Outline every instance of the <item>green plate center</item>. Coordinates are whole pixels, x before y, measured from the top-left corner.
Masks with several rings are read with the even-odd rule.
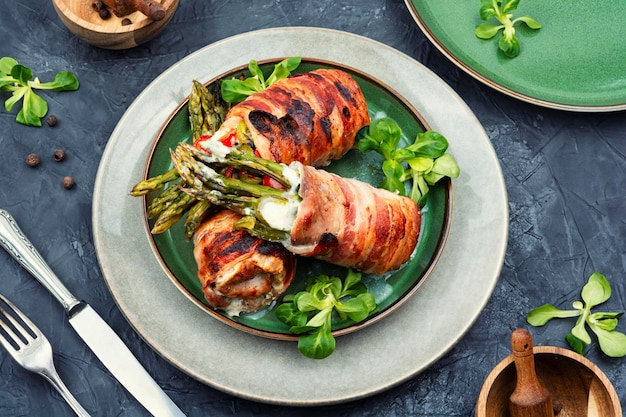
[[[362,280],[375,297],[380,309],[377,314],[356,325],[350,322],[335,319],[333,323],[334,335],[345,334],[376,322],[392,312],[415,292],[434,267],[442,251],[450,222],[451,210],[451,184],[447,182],[431,188],[427,202],[422,209],[422,225],[419,240],[412,258],[400,269],[381,277],[363,275]],[[271,338],[296,340],[297,336],[290,334],[287,326],[278,320],[274,313],[276,304],[255,313],[233,317],[212,309],[204,299],[201,284],[197,276],[197,267],[193,254],[193,244],[185,239],[182,221],[164,233],[152,236],[156,253],[167,274],[182,291],[196,304],[221,321],[244,331]],[[318,68],[338,68],[350,73],[361,87],[372,118],[387,116],[396,120],[402,128],[404,136],[401,142],[401,147],[413,142],[417,134],[424,131],[426,124],[415,110],[398,95],[377,81],[355,70],[331,63],[303,59],[296,73],[308,72]],[[159,175],[172,167],[169,150],[175,148],[179,142],[192,140],[188,117],[187,100],[178,107],[166,123],[156,139],[148,162],[147,177]],[[339,160],[324,168],[346,178],[355,178],[376,186],[382,182],[381,157],[373,152],[364,154],[355,149]],[[298,258],[296,275],[287,293],[295,293],[304,289],[308,276],[323,274],[345,278],[347,271],[343,268],[313,259]],[[262,69],[269,72],[278,60],[260,64]],[[246,69],[238,69],[225,76],[247,73]]]

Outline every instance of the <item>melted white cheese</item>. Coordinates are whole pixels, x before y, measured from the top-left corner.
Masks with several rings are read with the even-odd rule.
[[[235,317],[239,316],[244,310],[244,304],[242,300],[238,299],[233,299],[229,305],[224,309],[224,311],[228,316]]]
[[[300,185],[300,181],[301,177],[299,170],[290,166],[286,166],[283,168],[282,175],[290,182],[290,188],[288,191],[289,193],[294,194],[296,193]]]
[[[273,229],[287,232],[291,232],[300,206],[300,201],[293,198],[288,198],[264,197],[259,200],[258,210],[264,221]]]
[[[223,161],[226,155],[227,155],[231,152],[232,148],[229,147],[218,141],[212,139],[201,142],[202,149],[203,148],[214,156],[217,160]]]
[[[264,221],[273,229],[287,232],[291,232],[300,206],[300,199],[298,198],[297,191],[300,186],[301,175],[297,166],[285,166],[281,174],[290,182],[290,188],[284,194],[284,198],[270,197],[264,197],[260,199],[257,209]]]

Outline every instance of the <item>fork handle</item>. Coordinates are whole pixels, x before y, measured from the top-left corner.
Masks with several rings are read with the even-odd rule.
[[[12,215],[4,209],[0,209],[0,245],[4,247],[8,252],[15,259],[43,285],[62,305],[68,314],[75,307],[82,303],[70,293],[51,269],[21,230]]]
[[[54,369],[51,371],[45,371],[40,373],[61,395],[67,403],[72,409],[78,417],[90,417],[89,413],[85,410],[71,393]]]

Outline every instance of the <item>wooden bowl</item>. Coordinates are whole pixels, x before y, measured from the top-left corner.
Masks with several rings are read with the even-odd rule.
[[[562,407],[556,417],[622,417],[622,410],[619,398],[613,386],[604,373],[594,364],[584,357],[570,350],[549,346],[534,346],[535,365],[537,376],[540,381]],[[512,354],[498,364],[487,377],[478,398],[476,408],[476,417],[509,417],[508,406],[508,400],[516,385],[516,369]]]
[[[92,45],[106,49],[112,49],[116,50],[132,48],[148,41],[158,35],[170,21],[178,5],[179,0],[161,0],[161,4],[165,10],[165,18],[158,20],[152,20],[138,11],[125,16],[119,17],[112,13],[108,19],[101,18],[97,10],[92,7],[96,0],[52,0],[57,13],[66,27],[79,38]],[[130,24],[121,24],[125,18],[130,20]]]

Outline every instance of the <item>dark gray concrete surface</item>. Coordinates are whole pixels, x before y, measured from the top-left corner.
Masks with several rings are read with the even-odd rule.
[[[0,15],[0,56],[11,56],[32,69],[44,81],[62,69],[76,73],[82,85],[77,92],[43,94],[60,123],[54,127],[31,128],[15,123],[15,112],[0,111],[0,206],[12,212],[28,236],[72,292],[86,300],[110,323],[168,394],[188,416],[316,416],[342,417],[471,416],[481,385],[491,369],[510,352],[509,337],[513,328],[526,327],[525,313],[547,301],[566,307],[568,301],[576,299],[588,276],[596,270],[606,275],[614,289],[607,310],[625,310],[626,224],[626,118],[623,112],[589,114],[558,111],[520,102],[479,83],[452,64],[421,33],[402,0],[230,0],[184,0],[166,30],[151,42],[127,51],[110,51],[91,47],[73,36],[61,23],[50,0],[15,0],[3,3]],[[241,32],[278,26],[312,26],[344,30],[379,40],[415,58],[444,79],[467,103],[487,131],[502,165],[509,197],[510,231],[505,263],[497,287],[480,318],[457,346],[428,370],[405,383],[373,397],[356,402],[310,409],[275,406],[239,399],[207,387],[175,369],[147,346],[126,322],[107,289],[99,267],[92,238],[91,207],[96,170],[110,134],[131,102],[156,76],[182,58],[208,44]],[[85,408],[95,416],[139,416],[148,414],[104,369],[66,323],[63,311],[53,298],[5,252],[0,250],[0,291],[29,314],[51,340],[59,373]],[[43,379],[25,371],[0,349],[0,416],[71,416],[71,410]],[[626,404],[626,360],[605,357],[594,343],[586,355],[601,368],[616,387],[622,404]],[[573,322],[563,320],[532,331],[536,344],[567,347],[564,337]],[[32,151],[39,154],[43,162],[33,170],[23,160]],[[63,162],[54,162],[51,155],[56,148],[65,148],[67,156]],[[70,174],[77,184],[70,191],[61,187],[62,177]]]

